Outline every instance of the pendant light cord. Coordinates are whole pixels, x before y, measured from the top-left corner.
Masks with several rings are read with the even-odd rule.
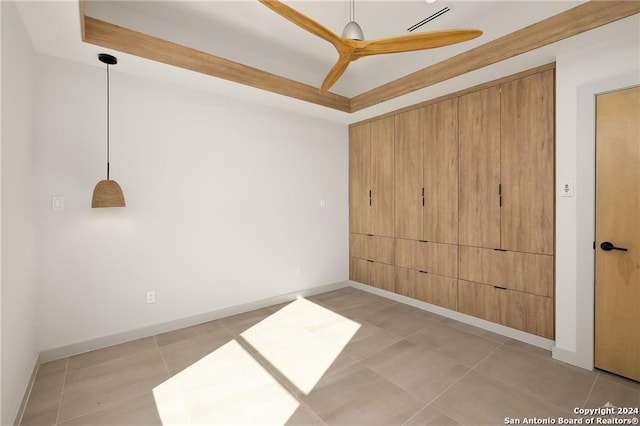
[[[106,131],[107,137],[107,180],[109,180],[110,172],[110,102],[109,71],[109,64],[107,64],[107,121],[107,133]]]
[[[355,9],[355,0],[351,0],[350,9],[350,21],[354,21]]]

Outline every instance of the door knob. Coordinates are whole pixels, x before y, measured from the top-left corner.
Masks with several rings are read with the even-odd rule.
[[[611,242],[606,241],[600,244],[601,249],[605,251],[617,250],[622,251],[628,251],[628,249],[626,248],[618,247],[614,246]]]

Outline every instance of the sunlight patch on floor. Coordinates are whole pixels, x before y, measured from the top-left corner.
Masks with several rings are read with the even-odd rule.
[[[241,334],[244,339],[263,357],[288,379],[297,388],[306,394],[310,392],[338,357],[361,326],[357,323],[303,298],[299,298]]]
[[[298,401],[263,368],[235,339],[221,347],[155,388],[153,392],[158,412],[163,424],[254,424],[258,421],[262,424],[285,424],[297,409],[299,405]]]
[[[289,390],[279,383],[258,360],[278,370],[294,388],[308,394],[337,359],[361,326],[357,323],[303,298],[299,298],[240,334],[240,340],[232,340],[154,388],[153,392],[158,412],[163,424],[285,424],[301,405]]]

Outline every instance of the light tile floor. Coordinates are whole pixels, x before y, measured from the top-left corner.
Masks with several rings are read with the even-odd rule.
[[[602,371],[591,372],[552,360],[549,352],[505,337],[352,288],[347,288],[327,293],[42,364],[39,369],[22,421],[22,426],[43,425],[252,424],[327,425],[501,425],[513,420],[535,419],[580,419],[573,409],[601,407],[608,402],[618,407],[640,407],[640,384]]]

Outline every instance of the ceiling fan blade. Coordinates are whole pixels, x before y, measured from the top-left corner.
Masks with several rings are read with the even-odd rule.
[[[322,25],[310,18],[304,15],[296,10],[277,0],[258,0],[264,5],[283,17],[305,30],[331,43],[337,47],[341,44],[341,38],[337,35]]]
[[[331,70],[330,70],[322,84],[320,91],[322,93],[327,92],[330,87],[341,77],[352,60],[350,56],[340,55],[339,59]]]
[[[434,48],[450,45],[470,40],[479,37],[483,31],[471,29],[464,29],[462,30],[449,30],[419,33],[373,40],[362,42],[365,44],[354,52],[355,59],[365,56],[382,54],[406,52]]]

